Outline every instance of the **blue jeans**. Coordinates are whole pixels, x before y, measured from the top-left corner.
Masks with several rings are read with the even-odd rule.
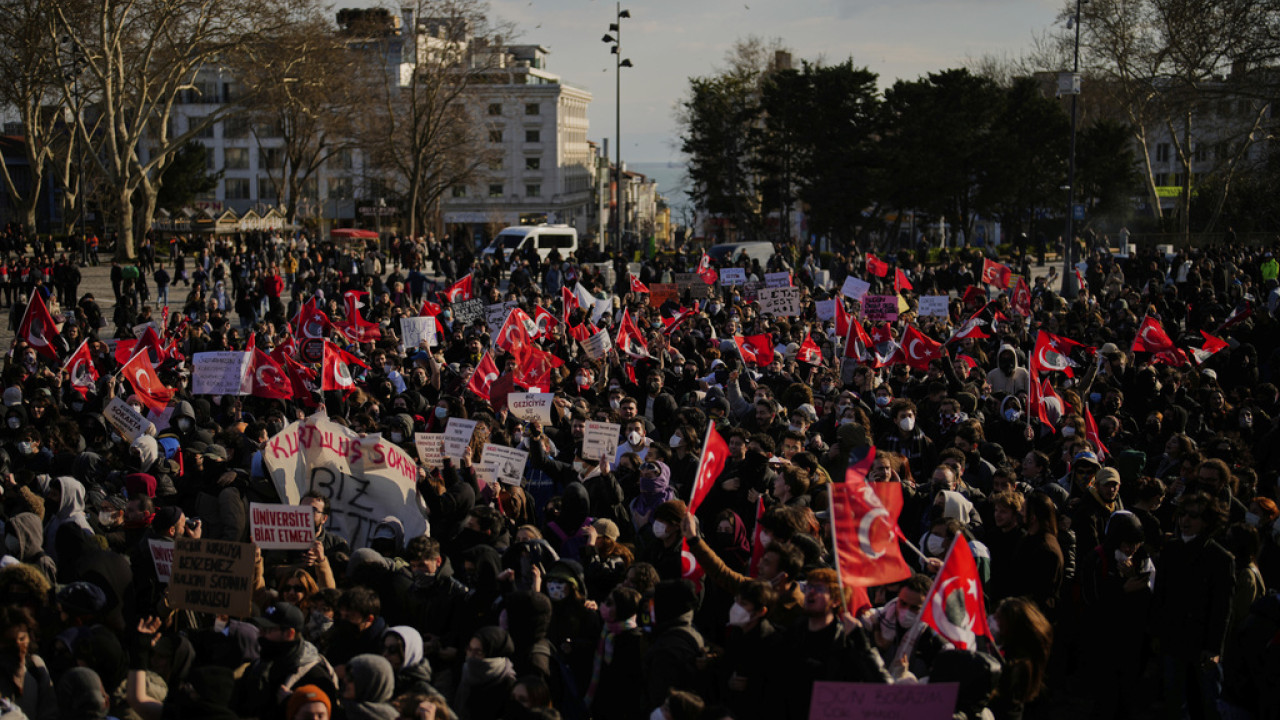
[[[1166,717],[1219,720],[1218,701],[1222,686],[1221,665],[1204,665],[1197,661],[1171,657],[1166,655],[1162,660],[1166,713]]]

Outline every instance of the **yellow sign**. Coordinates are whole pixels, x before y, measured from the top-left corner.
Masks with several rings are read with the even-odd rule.
[[[1181,196],[1183,188],[1180,186],[1157,186],[1155,188],[1157,197],[1164,198],[1176,198]]]

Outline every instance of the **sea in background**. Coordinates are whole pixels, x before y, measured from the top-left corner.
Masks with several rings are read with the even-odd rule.
[[[685,224],[687,212],[691,205],[687,193],[686,168],[684,162],[628,162],[625,167],[631,171],[641,173],[657,181],[657,191],[672,209],[672,224],[677,225]]]

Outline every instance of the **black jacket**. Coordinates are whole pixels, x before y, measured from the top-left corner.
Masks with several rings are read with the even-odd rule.
[[[1165,654],[1184,661],[1195,660],[1202,655],[1221,656],[1230,615],[1231,603],[1235,590],[1235,566],[1233,556],[1215,541],[1203,534],[1189,542],[1178,539],[1166,545],[1160,558],[1155,582],[1151,631],[1161,640],[1161,649]]]

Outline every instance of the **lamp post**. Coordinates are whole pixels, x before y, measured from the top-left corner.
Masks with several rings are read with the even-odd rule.
[[[632,17],[628,10],[621,9],[620,1],[615,3],[616,21],[609,26],[609,31],[617,35],[604,34],[602,41],[611,44],[611,52],[615,57],[615,190],[617,197],[615,216],[612,220],[614,228],[615,250],[620,252],[625,231],[625,199],[622,182],[621,150],[620,127],[621,123],[620,102],[620,86],[621,68],[633,66],[630,60],[622,58],[621,49],[621,19]]]
[[[73,81],[72,95],[77,135],[81,132],[83,97],[81,90],[81,76],[86,60],[84,53],[79,44],[70,35],[63,35],[60,44],[69,48],[68,62],[62,66],[65,78]],[[80,238],[79,238],[83,262],[87,260],[87,247],[85,227],[87,206],[85,194],[84,147],[83,137],[74,139],[77,153],[77,180],[76,203],[78,207],[72,209],[77,212]]]
[[[1063,266],[1061,296],[1069,300],[1077,297],[1079,289],[1072,262],[1075,248],[1074,237],[1075,191],[1075,163],[1077,130],[1078,98],[1080,90],[1079,63],[1080,33],[1080,13],[1082,4],[1088,0],[1076,0],[1074,13],[1069,20],[1068,29],[1074,28],[1073,67],[1069,84],[1064,84],[1062,77],[1059,82],[1060,92],[1065,91],[1071,93],[1070,130],[1067,188],[1067,207],[1063,254]]]

